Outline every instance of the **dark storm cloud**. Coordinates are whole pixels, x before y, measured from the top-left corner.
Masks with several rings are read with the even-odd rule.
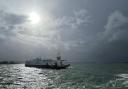
[[[1,33],[0,37],[3,38],[5,38],[11,35],[14,35],[15,34],[13,30],[16,30],[18,25],[20,25],[26,22],[26,17],[24,16],[11,13],[8,13],[2,10],[0,12],[0,35]]]
[[[18,52],[16,45],[18,45],[18,43],[15,38],[16,38],[16,34],[18,33],[16,33],[18,29],[17,29],[19,25],[21,25],[25,23],[26,21],[26,17],[24,16],[11,13],[6,12],[2,10],[0,12],[0,50],[1,48],[0,55],[0,59],[6,60],[10,59],[11,61],[14,57],[15,59],[18,58],[17,50]],[[20,47],[20,50],[23,50],[21,49],[22,47],[22,46],[18,46]],[[19,52],[21,56],[23,54],[20,52]],[[15,54],[15,58],[14,56]]]
[[[123,15],[123,13],[119,11],[116,11],[112,13],[108,18],[107,24],[105,26],[105,30],[104,32],[100,32],[96,38],[95,41],[93,39],[94,44],[92,48],[92,52],[89,54],[93,55],[92,58],[104,61],[116,61],[114,60],[122,61],[127,59],[128,55],[128,34],[127,36],[128,32],[128,17]]]
[[[107,36],[108,40],[108,41],[112,42],[110,41],[122,40],[126,40],[127,42],[127,36],[128,38],[127,34],[128,30],[127,31],[128,27],[128,17],[124,16],[122,12],[118,11],[116,11],[110,15],[107,23],[105,27],[106,31],[105,29],[104,35]]]
[[[5,25],[10,26],[21,24],[25,22],[26,21],[26,17],[22,15],[12,14],[14,13],[8,13],[2,10],[0,12],[0,17],[1,25]]]

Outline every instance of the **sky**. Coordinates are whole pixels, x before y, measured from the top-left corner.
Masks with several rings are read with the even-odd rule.
[[[0,60],[10,60],[23,61],[37,57],[48,58],[55,58],[58,52],[60,52],[63,58],[72,61],[128,61],[128,12],[127,7],[128,9],[128,0],[0,0]]]

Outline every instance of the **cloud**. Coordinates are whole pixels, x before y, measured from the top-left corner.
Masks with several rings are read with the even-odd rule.
[[[26,21],[26,17],[22,15],[20,15],[9,13],[2,11],[0,11],[0,13],[1,19],[0,17],[1,24],[6,25],[11,25],[9,26],[21,24],[25,22]]]
[[[112,41],[125,40],[127,41],[128,35],[127,37],[128,29],[128,17],[124,16],[120,11],[116,11],[110,15],[108,19],[108,21],[105,27],[106,31],[105,29],[104,35],[107,37],[108,41]]]
[[[0,57],[1,61],[3,59],[8,60],[8,59],[10,60],[14,58],[15,59],[19,57],[24,54],[23,51],[23,46],[21,46],[21,45],[17,40],[16,42],[17,36],[17,31],[19,30],[19,26],[20,26],[26,22],[28,20],[26,19],[27,17],[23,15],[19,15],[12,13],[6,12],[2,10],[0,10],[0,49],[1,49],[0,53]],[[20,51],[17,50],[19,49]]]
[[[73,16],[64,16],[56,19],[55,22],[55,26],[60,27],[65,27],[66,28],[67,27],[71,29],[73,29],[77,28],[77,29],[82,25],[86,26],[88,24],[91,22],[91,17],[89,13],[90,12],[86,12],[88,11],[84,9],[80,9],[82,10],[78,10],[73,12]]]
[[[127,36],[128,30],[128,17],[123,15],[123,13],[119,11],[116,11],[112,13],[108,18],[108,20],[105,26],[105,31],[101,32],[100,33],[96,38],[97,38],[94,42],[94,38],[92,44],[95,44],[92,47],[90,55],[93,55],[93,57],[98,59],[98,58],[102,60],[103,61],[115,61],[113,60],[119,61],[123,61],[123,59],[126,60],[128,53],[127,55],[128,47],[128,34]]]
[[[18,58],[21,59],[25,59],[25,57],[35,56],[36,57],[42,55],[55,54],[55,50],[57,53],[57,50],[61,50],[61,52],[69,52],[73,49],[77,49],[78,48],[85,43],[85,39],[81,38],[82,36],[83,38],[84,34],[81,34],[81,26],[85,26],[85,27],[91,22],[91,18],[87,11],[83,9],[82,10],[74,11],[73,11],[71,16],[67,16],[57,17],[56,16],[50,17],[52,15],[48,15],[46,19],[46,23],[41,24],[34,27],[29,24],[27,22],[27,17],[23,15],[18,15],[16,14],[3,11],[0,11],[0,42],[1,40],[0,47],[2,49],[6,49],[4,52],[0,51],[0,56],[4,58],[5,59],[14,59]],[[72,29],[80,29],[78,30],[70,30]]]
[[[52,24],[54,28],[52,29],[55,29],[57,31],[55,35],[58,35],[59,39],[56,39],[57,43],[56,44],[59,49],[70,50],[76,47],[78,47],[85,42],[85,39],[80,38],[82,37],[86,34],[81,34],[81,30],[85,30],[83,29],[87,27],[86,26],[92,22],[92,18],[88,11],[84,9],[79,9],[81,10],[74,10],[72,13],[72,15],[68,16],[57,17],[53,18],[52,22],[53,20]]]
[[[0,13],[0,39],[4,39],[14,35],[16,33],[13,31],[11,31],[17,29],[17,26],[22,24],[26,22],[26,16],[19,15],[5,12],[6,11],[1,10]]]
[[[15,26],[21,25],[22,24],[26,22],[28,20],[26,19],[27,17],[23,15],[19,15],[11,13],[8,13],[2,10],[0,12],[0,30],[11,30],[15,28]]]
[[[80,58],[86,61],[118,61],[126,61],[128,57],[128,25],[128,16],[125,16],[122,12],[118,11],[114,11],[114,12],[110,14],[102,32],[97,33],[96,37],[95,35],[85,36],[87,39],[84,38],[84,40],[75,40],[77,41],[73,44],[77,44],[73,47],[69,47],[72,49],[70,51],[69,49],[70,55],[77,55],[76,58]]]
[[[59,49],[68,50],[73,47],[79,46],[82,42],[83,44],[84,38],[83,40],[79,37],[83,34],[78,34],[81,32],[80,29],[80,28],[82,25],[84,26],[88,25],[91,21],[91,17],[88,12],[84,9],[80,9],[82,10],[74,11],[73,11],[71,16],[65,16],[59,17],[48,15],[47,16],[46,20],[45,18],[45,23],[43,23],[41,27],[35,29],[31,28],[22,28],[26,30],[21,30],[18,34],[18,38],[23,42],[25,42],[29,44],[37,45],[37,46],[41,44],[43,46],[47,48],[52,50],[55,49]],[[70,29],[78,29],[80,30],[75,31]],[[49,17],[50,16],[52,17]]]

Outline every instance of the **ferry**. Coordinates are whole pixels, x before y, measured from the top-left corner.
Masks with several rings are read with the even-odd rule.
[[[56,59],[45,59],[37,58],[30,60],[28,60],[25,62],[25,66],[28,67],[33,67],[40,68],[53,69],[65,69],[69,67],[71,65],[65,60],[61,60],[61,56],[57,56]]]

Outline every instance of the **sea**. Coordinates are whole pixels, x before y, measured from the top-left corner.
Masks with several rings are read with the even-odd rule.
[[[81,62],[83,63],[72,63],[70,67],[68,69],[56,70],[49,69],[33,68],[25,67],[24,64],[1,64],[0,67],[0,89],[110,89],[116,87],[128,87],[128,63],[87,63]]]

